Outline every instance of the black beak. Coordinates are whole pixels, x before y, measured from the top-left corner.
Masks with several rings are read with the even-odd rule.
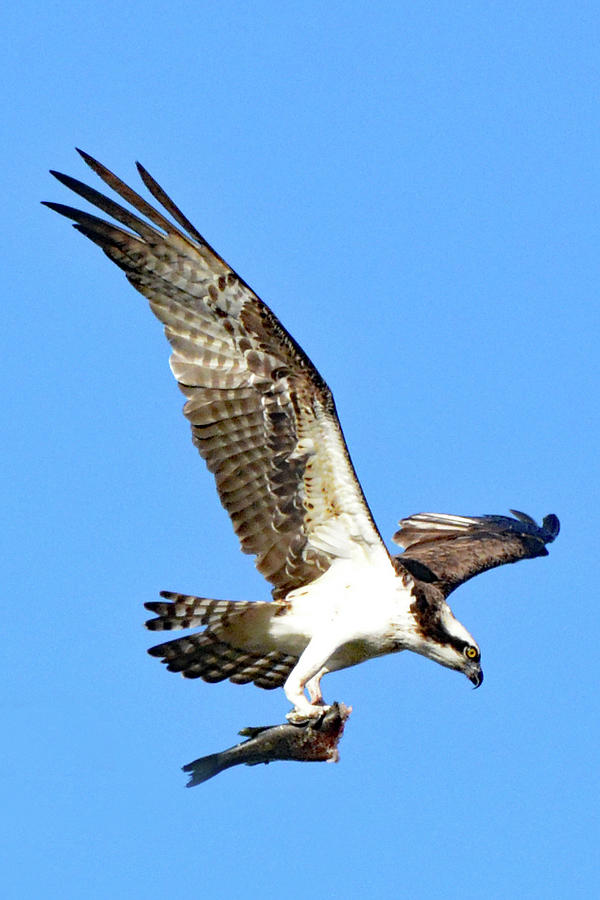
[[[480,668],[478,671],[469,676],[468,675],[469,679],[474,686],[476,688],[480,687],[483,682],[484,678],[483,672]]]

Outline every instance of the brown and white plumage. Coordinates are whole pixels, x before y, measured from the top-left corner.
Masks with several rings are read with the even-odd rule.
[[[559,533],[559,522],[555,515],[545,516],[541,527],[527,514],[511,509],[514,517],[496,516],[469,517],[427,513],[417,514],[401,520],[399,529],[392,539],[406,551],[396,559],[416,575],[418,566],[427,568],[428,572],[418,569],[420,577],[430,583],[437,583],[447,596],[467,580],[492,568],[524,559],[548,555],[546,544],[552,542]]]
[[[212,684],[227,679],[237,684],[253,683],[265,689],[281,688],[298,660],[298,656],[289,655],[275,649],[264,652],[241,651],[216,636],[236,624],[236,618],[244,616],[245,628],[254,627],[258,632],[263,630],[261,619],[269,620],[272,615],[285,610],[285,604],[280,601],[265,602],[221,601],[164,591],[160,595],[170,602],[148,602],[145,607],[157,616],[146,624],[152,630],[174,630],[204,627],[204,632],[158,645],[150,650],[151,655],[162,658],[170,671],[181,672],[186,678],[199,678]]]
[[[137,167],[146,187],[172,218],[167,218],[94,159],[81,152],[86,163],[134,209],[134,213],[74,178],[53,172],[61,182],[119,224],[59,203],[46,204],[75,222],[75,228],[99,246],[149,302],[172,347],[171,368],[187,401],[183,410],[191,424],[193,440],[215,478],[220,500],[229,514],[243,551],[255,555],[258,569],[272,585],[273,602],[228,602],[164,593],[165,601],[146,604],[158,616],[147,624],[153,631],[203,626],[204,632],[164,643],[149,652],[163,658],[169,669],[209,681],[228,679],[267,688],[283,685],[298,714],[315,715],[321,702],[320,679],[327,672],[388,652],[411,649],[463,673],[480,684],[479,652],[470,635],[451,613],[444,599],[459,582],[489,567],[529,555],[531,540],[549,542],[558,531],[558,519],[534,536],[496,527],[487,542],[482,540],[481,519],[422,515],[403,520],[399,540],[409,552],[392,560],[383,544],[350,461],[330,390],[310,361],[269,308],[213,250],[142,166]]]
[[[327,569],[333,557],[353,552],[349,540],[383,547],[352,467],[338,421],[331,392],[310,361],[273,314],[197,233],[143,168],[137,166],[147,187],[187,231],[188,237],[99,163],[81,154],[106,183],[153,222],[154,227],[75,179],[55,173],[59,180],[132,231],[128,231],[73,208],[48,203],[55,210],[76,220],[76,228],[96,243],[126,274],[129,280],[149,301],[172,347],[170,366],[187,401],[183,412],[191,423],[194,442],[214,476],[221,501],[230,516],[244,552],[257,555],[257,568],[274,586],[274,597],[283,596]],[[344,518],[344,528],[331,528],[331,511]]]

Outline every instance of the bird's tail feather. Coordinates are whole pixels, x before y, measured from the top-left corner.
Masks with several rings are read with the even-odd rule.
[[[157,618],[146,621],[146,628],[154,631],[187,629],[201,626],[212,627],[226,624],[231,616],[237,616],[241,613],[251,608],[255,608],[260,605],[272,606],[272,603],[265,603],[237,601],[224,601],[167,591],[161,591],[160,595],[166,602],[158,601],[145,603],[145,609],[157,614]]]
[[[297,661],[298,657],[260,647],[260,635],[267,633],[270,620],[284,609],[286,605],[276,602],[249,602],[223,601],[161,591],[161,596],[167,600],[147,603],[145,608],[157,614],[157,618],[149,620],[145,625],[151,630],[171,630],[205,626],[204,631],[160,644],[149,649],[149,655],[161,658],[170,671],[179,672],[186,678],[200,678],[211,684],[228,679],[237,684],[253,683],[265,689],[272,689],[283,685]]]

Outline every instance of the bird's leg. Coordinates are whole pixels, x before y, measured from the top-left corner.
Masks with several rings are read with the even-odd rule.
[[[328,671],[326,667],[322,667],[317,674],[310,679],[305,686],[307,692],[310,700],[313,705],[323,705],[324,702],[320,684],[321,679]]]
[[[320,685],[320,679],[328,671],[325,664],[338,645],[338,641],[331,637],[321,635],[318,641],[313,638],[300,656],[298,662],[288,677],[284,685],[284,692],[294,708],[286,717],[290,722],[297,722],[320,717],[329,707],[324,705]],[[304,691],[305,687],[309,691],[310,701],[306,698]]]

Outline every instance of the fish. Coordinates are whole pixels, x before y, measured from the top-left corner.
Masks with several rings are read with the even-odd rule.
[[[340,702],[326,708],[319,719],[308,719],[302,723],[290,722],[272,726],[246,727],[238,733],[248,739],[222,751],[201,757],[183,766],[182,770],[191,776],[185,787],[192,787],[207,781],[226,769],[242,764],[253,766],[280,760],[310,762],[335,762],[339,761],[338,744],[342,736],[345,724],[352,710]]]

